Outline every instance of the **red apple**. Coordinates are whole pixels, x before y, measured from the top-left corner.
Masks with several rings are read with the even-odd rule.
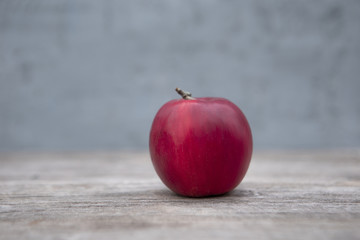
[[[234,189],[244,178],[250,163],[252,152],[252,136],[249,124],[241,110],[234,104],[227,99],[211,97],[199,98],[192,98],[190,93],[185,92],[177,88],[177,92],[184,98],[168,102],[160,108],[155,117],[151,128],[149,145],[152,162],[157,173],[165,185],[177,194],[192,197],[203,197],[224,194]]]

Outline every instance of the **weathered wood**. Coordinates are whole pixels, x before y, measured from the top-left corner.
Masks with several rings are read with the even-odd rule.
[[[360,150],[346,151],[300,152],[277,152],[255,153],[249,171],[243,182],[236,190],[224,196],[198,199],[181,197],[167,190],[155,174],[147,153],[138,153],[34,154],[0,154],[0,239],[169,239],[327,239],[360,239]]]

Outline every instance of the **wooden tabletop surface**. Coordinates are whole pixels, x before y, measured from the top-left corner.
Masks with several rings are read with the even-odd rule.
[[[255,152],[248,172],[242,183],[232,192],[223,196],[207,198],[185,198],[170,192],[160,181],[152,167],[148,152],[60,153],[0,153],[0,239],[140,239],[317,239],[360,239],[360,150],[305,151],[282,151]]]

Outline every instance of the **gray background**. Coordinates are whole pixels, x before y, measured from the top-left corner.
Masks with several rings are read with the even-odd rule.
[[[173,88],[179,87],[192,92],[194,96],[218,96],[227,98],[239,106],[247,116],[253,131],[255,149],[278,148],[315,148],[360,147],[360,99],[358,95],[360,87],[360,0],[247,0],[243,1],[231,0],[216,1],[210,0],[168,0],[98,1],[0,0],[0,151],[33,150],[95,150],[118,149],[146,149],[151,122],[157,110],[167,101],[178,97]]]

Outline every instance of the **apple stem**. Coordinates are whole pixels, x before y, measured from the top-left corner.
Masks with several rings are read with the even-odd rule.
[[[188,100],[194,100],[196,99],[190,96],[192,96],[190,92],[186,92],[180,89],[181,88],[177,88],[175,89],[177,93],[181,96],[182,96],[183,99]]]

